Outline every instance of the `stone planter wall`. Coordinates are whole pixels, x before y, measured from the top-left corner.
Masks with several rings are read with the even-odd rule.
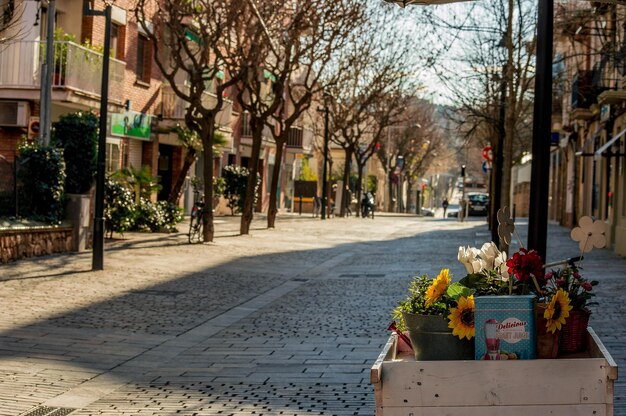
[[[24,258],[40,256],[72,251],[73,245],[73,227],[43,227],[34,229],[22,229],[0,230],[0,264],[6,263]]]

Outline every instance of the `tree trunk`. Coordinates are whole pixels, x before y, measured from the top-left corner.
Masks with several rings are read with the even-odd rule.
[[[259,160],[263,134],[263,123],[252,117],[251,126],[253,134],[253,140],[250,161],[251,166],[249,170],[250,174],[248,178],[240,226],[240,234],[245,235],[249,234],[250,225],[253,220],[257,180]]]
[[[192,164],[196,161],[197,157],[197,152],[195,148],[189,147],[185,156],[183,165],[180,171],[176,181],[168,197],[167,201],[172,204],[178,204],[180,198],[182,194],[182,190],[185,180],[190,169]]]
[[[340,191],[342,196],[341,199],[341,204],[339,213],[340,217],[344,217],[346,214],[346,200],[347,194],[346,190],[349,185],[350,174],[350,170],[352,154],[351,148],[344,148],[345,154],[344,169],[343,178],[343,186]]]
[[[205,202],[203,210],[203,238],[204,242],[212,242],[214,238],[213,203],[213,148],[214,120],[214,113],[213,116],[203,119],[201,136],[203,144],[204,165],[203,167],[204,189],[204,200]]]
[[[276,154],[274,167],[272,173],[272,181],[270,189],[270,195],[268,213],[268,228],[275,228],[275,221],[278,210],[277,206],[278,204],[278,183],[280,176],[283,153],[285,142],[281,139],[276,139]]]
[[[388,212],[394,212],[393,193],[393,176],[391,168],[388,173],[387,183],[388,185]]]
[[[409,213],[409,207],[411,199],[413,196],[413,184],[408,179],[406,182],[406,202],[404,205],[404,211],[405,213]],[[417,199],[415,202],[415,206],[417,207]],[[419,211],[414,211],[417,212]]]
[[[356,196],[356,216],[359,217],[361,213],[361,205],[362,191],[364,187],[363,184],[363,175],[364,165],[362,165],[357,162],[358,171],[357,174],[357,179],[356,192],[355,190]]]

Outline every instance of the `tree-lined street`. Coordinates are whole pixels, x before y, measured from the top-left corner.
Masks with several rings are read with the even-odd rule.
[[[253,221],[250,236],[238,238],[238,218],[220,217],[213,245],[188,245],[184,234],[155,235],[131,234],[106,244],[107,271],[90,272],[90,254],[60,255],[8,264],[0,272],[0,312],[3,316],[0,339],[0,415],[22,415],[42,405],[72,415],[211,415],[216,414],[249,415],[374,415],[374,398],[368,370],[386,341],[391,309],[404,294],[411,276],[420,273],[436,274],[442,267],[449,267],[456,279],[464,276],[462,265],[456,261],[458,245],[480,246],[490,235],[483,220],[443,219],[439,210],[437,218],[380,214],[376,219],[336,218],[322,222],[309,217],[281,216],[276,229],[266,230],[263,217]],[[598,297],[591,323],[621,367],[626,362],[626,332],[620,323],[625,311],[620,295],[625,289],[626,262],[608,250],[595,250],[583,263],[583,274],[599,279]],[[568,238],[568,230],[551,224],[548,244],[549,261],[577,254],[577,245]],[[618,380],[615,393],[617,415],[626,415],[626,386]],[[524,240],[524,222],[519,226]]]

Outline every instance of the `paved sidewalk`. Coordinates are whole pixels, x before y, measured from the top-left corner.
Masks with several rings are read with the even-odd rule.
[[[376,219],[336,218],[325,221],[304,216],[281,216],[276,230],[266,230],[262,218],[254,222],[251,236],[237,236],[238,218],[218,218],[216,243],[205,245],[188,245],[184,233],[165,235],[130,234],[106,245],[104,272],[90,272],[91,254],[61,255],[0,266],[0,415],[21,415],[39,408],[39,415],[259,415],[374,415],[374,401],[368,371],[388,336],[386,329],[393,306],[404,295],[411,275],[436,272],[446,266],[459,278],[464,270],[456,260],[458,245],[481,245],[489,236],[482,218],[461,223],[453,219],[379,215]],[[597,308],[591,322],[622,367],[626,363],[625,332],[618,319],[625,311],[619,295],[625,284],[626,261],[605,250],[597,250],[584,261],[585,272],[597,274],[601,284],[597,291],[603,308]],[[551,225],[549,260],[575,255],[575,244],[568,241],[567,230]],[[616,414],[626,415],[624,383],[616,388]]]

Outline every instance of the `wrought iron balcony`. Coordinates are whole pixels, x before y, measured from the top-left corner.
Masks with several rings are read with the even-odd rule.
[[[162,114],[164,118],[169,119],[180,120],[184,119],[186,110],[188,103],[179,97],[169,85],[164,84],[162,88]],[[225,99],[221,111],[219,111],[216,117],[216,123],[223,129],[229,129],[231,120],[232,110],[232,101]],[[203,103],[208,108],[214,107],[217,101],[217,97],[214,93],[205,92],[203,95]],[[179,86],[184,92],[189,90],[189,86]]]
[[[103,54],[72,42],[60,41],[54,41],[53,88],[71,90],[89,96],[99,97],[101,93],[101,86]],[[40,70],[45,54],[45,43],[38,41],[16,41],[3,45],[0,49],[0,89],[25,90],[35,90],[40,89],[41,79]],[[126,63],[112,58],[110,62],[110,74],[109,87],[111,91],[120,91],[123,87]]]

